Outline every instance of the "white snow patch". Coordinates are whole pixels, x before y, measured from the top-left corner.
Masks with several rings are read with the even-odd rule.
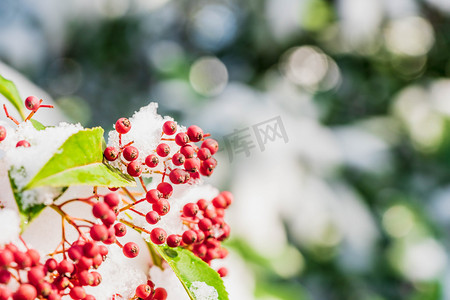
[[[208,285],[204,282],[196,281],[197,282],[193,282],[189,290],[194,294],[196,299],[201,300],[214,300],[218,299],[218,294],[217,290],[213,287]]]
[[[13,210],[4,208],[6,209],[0,209],[0,228],[2,228],[2,233],[0,236],[0,245],[1,245],[17,240],[20,233],[20,219],[18,214]]]
[[[176,276],[172,269],[168,266],[164,271],[155,266],[150,269],[150,279],[155,283],[155,287],[162,287],[166,289],[168,295],[167,300],[188,300],[190,299],[186,291],[179,280]]]

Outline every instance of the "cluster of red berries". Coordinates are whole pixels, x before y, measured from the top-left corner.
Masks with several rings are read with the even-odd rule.
[[[0,249],[0,300],[33,300],[37,298],[41,299],[56,300],[61,299],[63,295],[68,295],[73,299],[96,300],[93,296],[87,295],[82,287],[87,285],[94,286],[98,285],[101,281],[101,276],[96,272],[88,273],[86,269],[82,270],[80,264],[75,265],[65,259],[59,262],[50,257],[43,265],[40,261],[40,255],[36,250],[32,249],[22,252],[15,244],[8,244],[2,249]],[[90,257],[93,253],[89,246],[85,247]],[[15,280],[17,285],[10,285],[11,280]],[[14,291],[10,290],[12,286],[18,286]]]
[[[118,159],[122,156],[125,159],[120,161],[127,166],[127,173],[134,177],[139,177],[144,172],[151,173],[153,169],[162,163],[164,166],[163,179],[167,175],[173,184],[182,184],[201,177],[199,175],[210,176],[218,163],[213,156],[218,151],[218,143],[213,139],[204,139],[209,135],[204,133],[200,127],[194,125],[189,127],[186,132],[180,132],[175,135],[177,131],[177,124],[173,121],[167,121],[163,124],[162,131],[161,141],[174,141],[177,146],[177,152],[172,156],[168,156],[171,152],[170,146],[163,142],[159,143],[154,151],[143,159],[139,159],[139,150],[130,143],[118,148],[111,146],[106,148],[104,152],[104,157],[109,161],[114,161]],[[119,141],[121,141],[121,136],[129,132],[131,128],[131,122],[126,118],[120,118],[115,125],[115,129],[119,134]],[[200,147],[194,144],[203,141]],[[165,139],[164,135],[170,137]]]
[[[168,295],[166,290],[165,289],[160,287],[156,288],[155,289],[155,284],[150,280],[148,280],[146,284],[142,284],[137,287],[135,291],[135,295],[138,299],[149,300],[166,300]]]

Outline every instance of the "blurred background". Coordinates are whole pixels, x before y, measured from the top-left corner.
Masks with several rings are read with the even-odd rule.
[[[446,0],[221,0],[172,1],[168,0],[40,0],[0,0],[0,60],[17,70],[50,94],[67,117],[86,126],[102,126],[108,130],[119,117],[128,116],[151,101],[158,102],[160,114],[173,116],[180,124],[201,126],[220,141],[219,166],[210,182],[235,194],[235,202],[229,215],[233,236],[227,245],[237,253],[229,273],[237,272],[246,290],[232,290],[233,299],[285,299],[354,300],[410,299],[417,300],[450,299],[449,249],[450,245],[450,20],[450,2]]]

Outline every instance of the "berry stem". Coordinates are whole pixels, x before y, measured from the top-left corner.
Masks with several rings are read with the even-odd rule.
[[[144,183],[142,176],[139,176],[139,179],[142,186],[146,194],[148,191],[145,184]]]
[[[137,226],[134,224],[128,221],[123,219],[119,219],[119,221],[128,226],[136,230],[144,232],[148,234],[151,234],[151,232],[141,227]]]
[[[27,250],[29,250],[29,248],[24,240],[20,234],[19,237],[19,238],[22,243],[23,243]]]
[[[145,217],[145,214],[138,211],[132,208],[130,208],[130,210],[137,214]]]
[[[141,199],[133,203],[129,204],[126,206],[125,206],[118,211],[121,212],[126,210],[134,206],[135,205],[144,201],[146,201],[146,198],[142,198],[144,199]]]
[[[14,117],[10,116],[8,112],[5,104],[3,104],[4,112],[5,110],[6,117],[13,121],[16,125],[19,125],[19,123]]]
[[[126,193],[129,198],[133,200],[133,202],[137,202],[137,200],[130,192],[127,188],[123,187],[122,186],[122,190]]]

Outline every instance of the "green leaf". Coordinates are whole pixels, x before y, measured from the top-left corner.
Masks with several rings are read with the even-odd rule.
[[[99,127],[82,130],[74,134],[68,138],[55,154],[26,186],[25,189],[29,189],[40,186],[50,186],[57,187],[77,185],[104,186],[116,187],[131,186],[137,185],[131,176],[124,174],[107,164],[103,163],[103,153],[102,149],[103,129]]]
[[[225,289],[223,282],[218,273],[207,264],[188,250],[183,248],[171,248],[166,245],[162,246],[158,246],[149,241],[148,243],[150,248],[155,249],[169,265],[181,282],[191,299],[195,300],[197,299],[190,289],[194,281],[203,282],[210,286],[214,287],[218,293],[219,297],[218,300],[228,300],[228,294]]]
[[[15,85],[12,81],[8,80],[2,76],[0,74],[0,92],[18,111],[23,120],[24,118],[25,120],[26,112],[25,107],[23,102]]]
[[[33,119],[30,120],[30,121],[35,129],[39,131],[44,130],[46,127],[38,121]]]

